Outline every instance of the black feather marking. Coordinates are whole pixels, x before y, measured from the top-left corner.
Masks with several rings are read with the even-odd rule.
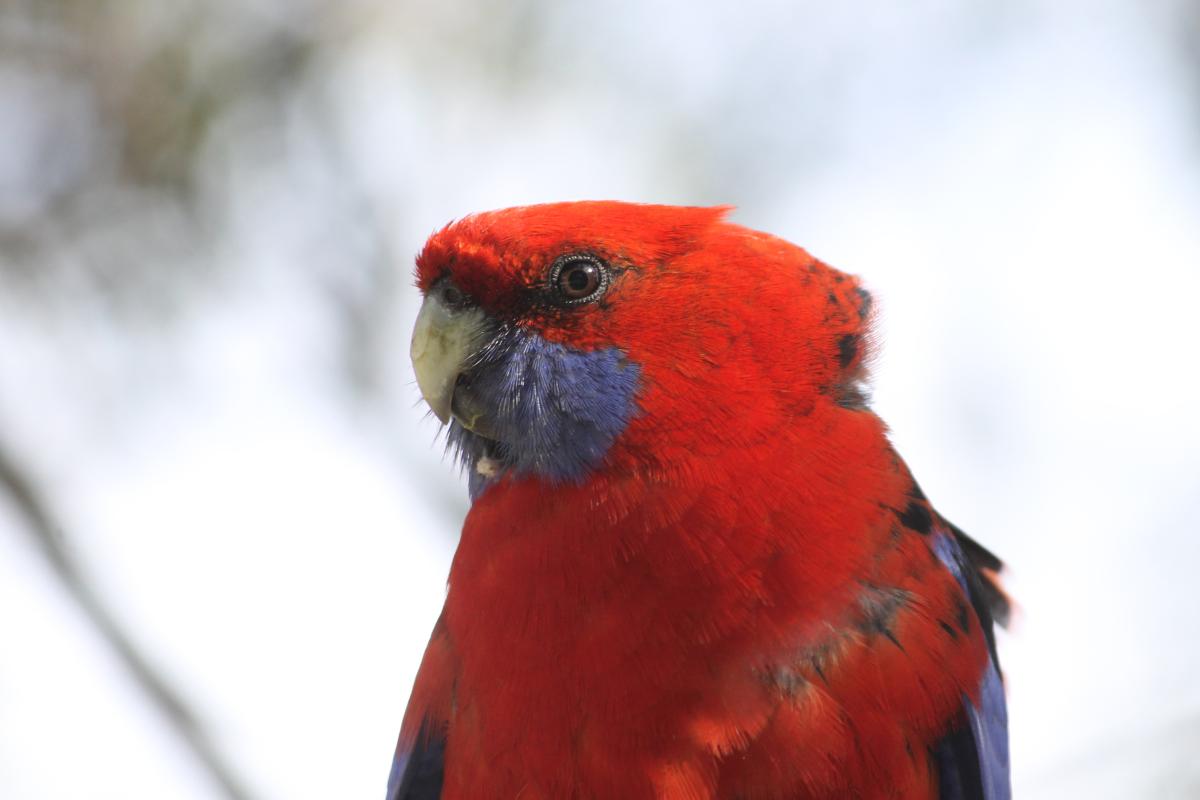
[[[929,534],[932,529],[933,519],[927,504],[917,499],[912,499],[899,517],[900,522],[907,527],[923,535]]]
[[[837,345],[838,347],[838,356],[839,364],[842,369],[846,369],[855,359],[858,353],[860,337],[856,334],[846,334],[839,337]]]
[[[829,661],[832,651],[832,644],[825,644],[815,647],[809,655],[809,661],[812,668],[822,682],[828,685],[828,679],[822,666]]]
[[[860,287],[855,290],[859,298],[858,311],[860,318],[865,320],[869,316],[873,303],[873,299],[868,291]]]
[[[957,593],[954,599],[956,620],[961,631],[965,634],[969,634],[970,630],[970,613],[967,605]]]
[[[863,614],[859,627],[867,634],[884,636],[903,652],[904,648],[892,629],[892,624],[900,610],[909,604],[911,595],[903,589],[867,586],[858,601]]]

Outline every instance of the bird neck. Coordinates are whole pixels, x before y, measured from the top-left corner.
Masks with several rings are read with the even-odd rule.
[[[547,642],[570,641],[584,631],[622,624],[605,635],[636,637],[644,648],[657,642],[678,652],[681,641],[703,648],[721,641],[786,625],[790,636],[805,628],[798,615],[816,626],[849,601],[857,579],[869,577],[873,556],[890,529],[886,509],[902,503],[907,474],[888,445],[881,422],[870,412],[844,410],[817,423],[824,435],[813,436],[811,427],[795,425],[724,454],[663,443],[657,462],[635,461],[633,449],[615,450],[609,468],[580,483],[550,485],[536,478],[502,478],[475,500],[450,574],[449,622],[465,631],[503,630],[508,642],[527,641],[544,650]]]

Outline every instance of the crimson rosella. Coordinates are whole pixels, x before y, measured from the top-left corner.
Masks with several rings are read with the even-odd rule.
[[[1001,562],[932,509],[864,397],[871,300],[856,278],[834,270],[785,240],[722,221],[727,209],[582,202],[523,207],[468,216],[432,235],[416,262],[423,299],[411,346],[418,386],[468,470],[472,504],[450,572],[447,599],[428,645],[403,722],[388,788],[388,800],[450,798],[558,799],[1009,798],[1006,709],[992,632],[1009,610],[997,577]]]

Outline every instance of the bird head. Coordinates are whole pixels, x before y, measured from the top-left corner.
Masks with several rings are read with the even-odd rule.
[[[610,202],[576,202],[522,207],[471,215],[434,233],[417,259],[417,285],[425,297],[414,330],[411,353],[419,388],[434,415],[449,426],[449,439],[471,472],[473,494],[499,476],[532,477],[553,483],[584,480],[596,470],[661,472],[686,461],[818,422],[823,412],[863,409],[861,384],[870,300],[854,278],[829,268],[789,242],[723,221],[727,208],[678,207]]]

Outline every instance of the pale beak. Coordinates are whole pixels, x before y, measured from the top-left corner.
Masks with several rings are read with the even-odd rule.
[[[474,307],[455,309],[448,307],[434,293],[426,297],[418,314],[412,338],[410,353],[419,389],[436,417],[445,425],[450,421],[455,387],[459,376],[480,343],[481,335],[487,325],[487,320],[482,311]]]

